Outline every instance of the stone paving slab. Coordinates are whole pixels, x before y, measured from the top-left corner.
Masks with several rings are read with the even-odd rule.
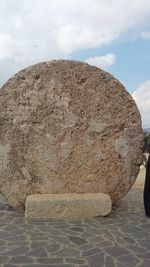
[[[48,267],[106,267],[150,267],[150,220],[144,215],[143,200],[143,191],[140,189],[133,188],[125,197],[114,205],[112,213],[105,218],[99,217],[91,219],[71,221],[72,220],[49,220],[45,221],[33,220],[26,220],[23,215],[18,213],[0,196],[0,267]]]

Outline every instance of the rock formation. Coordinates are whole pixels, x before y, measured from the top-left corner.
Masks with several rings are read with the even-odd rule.
[[[142,156],[143,134],[141,126],[141,118],[135,102],[120,82],[108,73],[98,68],[81,62],[62,60],[56,60],[32,66],[18,73],[14,76],[4,85],[0,91],[0,191],[12,206],[16,207],[20,211],[24,209],[24,205],[27,195],[31,194],[48,193],[89,193],[100,192],[109,194],[113,202],[125,195],[134,183],[139,171],[139,167],[142,162]]]

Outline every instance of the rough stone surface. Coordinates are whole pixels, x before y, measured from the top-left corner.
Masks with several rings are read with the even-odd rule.
[[[108,215],[111,211],[112,204],[111,199],[109,195],[103,193],[99,193],[75,194],[69,193],[71,194],[41,194],[31,195],[27,197],[25,207],[25,217],[32,219],[68,219],[77,219],[94,217],[99,216],[104,216]]]
[[[30,194],[47,193],[88,193],[101,192],[109,194],[113,202],[125,195],[135,181],[142,161],[142,151],[141,151],[143,136],[141,125],[141,118],[134,101],[118,80],[111,75],[96,67],[84,63],[73,61],[60,60],[41,63],[30,67],[20,72],[14,76],[4,85],[0,91],[0,190],[10,204],[19,210],[23,210],[26,196]]]

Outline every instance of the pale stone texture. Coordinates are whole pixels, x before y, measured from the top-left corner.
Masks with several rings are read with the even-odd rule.
[[[77,219],[88,218],[98,216],[104,216],[108,215],[111,211],[112,204],[110,196],[106,194],[102,193],[93,193],[75,194],[70,193],[68,194],[41,194],[31,195],[27,197],[25,205],[25,217],[29,219]]]
[[[33,194],[58,193],[98,193],[100,192],[109,194],[113,202],[125,195],[135,181],[139,171],[139,167],[142,162],[142,152],[143,134],[141,126],[141,118],[139,112],[133,99],[117,79],[111,75],[96,67],[84,63],[73,61],[59,60],[38,64],[30,67],[20,72],[14,76],[4,85],[0,91],[0,190],[9,203],[19,210],[23,210],[27,195]]]

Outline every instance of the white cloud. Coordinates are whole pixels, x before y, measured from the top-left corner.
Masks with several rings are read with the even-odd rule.
[[[137,89],[132,95],[141,113],[143,125],[145,127],[150,127],[150,80],[147,80],[140,84]]]
[[[145,31],[141,33],[141,37],[144,39],[150,39],[150,31]]]
[[[91,65],[94,65],[103,69],[107,69],[106,68],[111,66],[115,63],[116,59],[116,56],[114,54],[110,53],[107,54],[103,56],[96,57],[92,57],[88,59],[87,59],[84,61]]]
[[[150,0],[134,0],[130,1],[124,0],[58,0],[29,0],[23,1],[13,0],[0,0],[0,84],[4,79],[17,70],[26,66],[37,62],[54,58],[66,58],[70,57],[71,53],[81,49],[92,48],[96,48],[106,44],[108,44],[119,38],[123,34],[131,32],[139,32],[150,25]],[[5,71],[2,69],[5,64]],[[11,67],[11,71],[9,71],[10,65]],[[8,71],[8,76],[7,73],[6,68]]]

